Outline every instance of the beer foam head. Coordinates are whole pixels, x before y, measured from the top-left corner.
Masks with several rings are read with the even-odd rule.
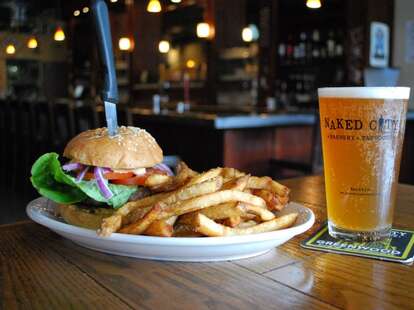
[[[318,88],[318,96],[321,97],[349,98],[376,99],[409,99],[410,89],[409,87],[336,87],[329,87],[325,88]]]

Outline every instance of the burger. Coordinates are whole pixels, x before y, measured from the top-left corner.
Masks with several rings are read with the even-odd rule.
[[[96,229],[103,218],[108,216],[129,201],[141,198],[152,192],[145,186],[148,177],[153,174],[172,175],[170,168],[163,163],[163,153],[156,141],[146,130],[135,127],[127,127],[121,126],[118,131],[118,135],[109,136],[107,128],[100,128],[83,132],[72,139],[64,149],[62,162],[57,153],[48,153],[41,156],[34,164],[31,171],[31,181],[33,185],[41,195],[57,203],[57,213],[62,216],[64,220],[70,224],[87,228]]]

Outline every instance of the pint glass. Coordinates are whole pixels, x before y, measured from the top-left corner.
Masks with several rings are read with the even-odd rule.
[[[406,117],[407,105],[410,89],[403,87],[344,87],[342,88],[322,88],[318,89],[325,180],[326,187],[327,209],[329,233],[332,237],[361,241],[371,241],[383,239],[388,237],[392,226],[393,212],[395,203]]]

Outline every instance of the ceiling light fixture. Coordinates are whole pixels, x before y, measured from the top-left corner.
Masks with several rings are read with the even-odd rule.
[[[118,45],[120,50],[125,51],[129,51],[133,49],[133,44],[131,39],[127,37],[121,37],[119,40]]]
[[[202,22],[197,24],[196,33],[197,33],[197,37],[202,38],[206,38],[210,37],[210,25],[208,23]]]
[[[16,50],[15,46],[14,45],[10,43],[10,44],[7,45],[5,50],[6,52],[6,54],[10,55],[15,54]]]
[[[165,40],[161,40],[159,43],[158,48],[160,53],[168,53],[170,49],[170,45],[169,41]]]
[[[159,1],[160,0],[150,0],[148,3],[147,7],[147,11],[151,13],[157,13],[161,12],[161,5]]]
[[[60,27],[57,27],[55,32],[54,35],[54,40],[57,41],[64,41],[65,39],[65,34],[62,28],[62,27],[58,26]]]
[[[35,37],[31,37],[28,41],[27,43],[27,47],[30,49],[34,49],[38,47],[38,42],[36,38]]]
[[[309,8],[313,9],[317,9],[321,7],[321,1],[319,0],[307,0],[306,5]]]

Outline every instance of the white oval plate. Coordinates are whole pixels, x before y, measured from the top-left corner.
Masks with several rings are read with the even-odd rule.
[[[56,217],[54,211],[56,204],[48,199],[41,197],[30,202],[26,209],[28,216],[34,221],[54,231],[58,234],[84,247],[102,252],[119,255],[147,259],[195,262],[218,261],[234,260],[261,255],[284,243],[295,236],[304,232],[312,226],[315,220],[313,212],[302,205],[294,202],[289,203],[279,214],[285,214],[295,212],[300,213],[293,227],[276,231],[251,235],[239,236],[198,238],[156,237],[115,233],[108,237],[99,237],[94,230],[85,229],[65,223],[63,219]]]

